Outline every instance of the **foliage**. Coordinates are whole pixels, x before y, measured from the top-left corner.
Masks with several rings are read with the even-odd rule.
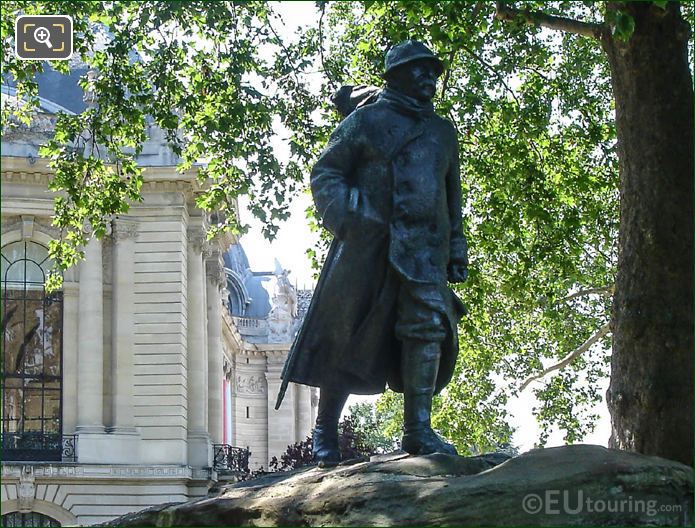
[[[512,433],[506,407],[524,379],[573,351],[610,317],[610,292],[617,257],[618,179],[609,71],[599,45],[592,40],[495,20],[493,2],[455,2],[429,3],[402,1],[329,4],[326,15],[330,36],[324,40],[328,87],[359,83],[380,85],[384,49],[405,38],[417,38],[429,44],[448,66],[435,103],[441,113],[449,117],[459,130],[463,187],[471,261],[470,279],[459,291],[471,313],[460,326],[460,357],[453,381],[436,401],[433,425],[464,453],[480,452],[508,442]],[[602,398],[596,382],[607,375],[607,338],[586,357],[580,357],[567,368],[573,375],[548,380],[534,392],[545,405],[538,414],[544,429],[541,444],[553,426],[565,430],[568,441],[576,441],[592,429],[593,408]],[[589,2],[526,2],[527,7],[587,20],[600,20],[602,5]],[[387,416],[385,432],[392,435],[400,428],[402,397],[387,392],[376,407]],[[606,287],[600,294],[571,296],[584,290]]]
[[[364,451],[371,453],[387,453],[399,449],[399,446],[401,434],[401,430],[390,430],[388,426],[394,423],[393,417],[389,414],[389,409],[386,407],[386,414],[382,413],[380,408],[375,405],[366,402],[353,404],[349,408],[349,418],[354,425],[354,430],[358,432],[364,446]]]
[[[277,221],[287,218],[287,204],[302,182],[303,166],[321,138],[308,114],[318,105],[307,89],[301,72],[309,66],[311,54],[302,39],[289,43],[280,38],[275,27],[282,23],[267,2],[176,2],[151,0],[143,2],[60,2],[60,12],[73,17],[75,31],[74,46],[77,57],[95,74],[82,76],[81,85],[91,95],[90,109],[78,115],[59,114],[54,138],[40,153],[49,158],[56,175],[50,189],[63,192],[56,200],[54,222],[64,236],[49,247],[50,254],[62,271],[83,257],[82,247],[90,236],[102,237],[112,216],[127,212],[130,204],[141,199],[142,170],[134,163],[146,137],[146,127],[152,123],[164,130],[182,171],[196,170],[202,189],[195,203],[205,211],[216,211],[209,233],[210,238],[222,229],[243,230],[237,221],[236,197],[248,195],[252,212],[264,223],[265,234],[272,239],[277,229]],[[39,94],[34,75],[47,67],[39,62],[18,60],[14,55],[13,23],[17,15],[55,13],[57,3],[46,1],[5,1],[2,12],[3,78],[14,81],[23,104],[18,109],[3,108],[3,128],[29,122]],[[281,126],[291,131],[287,142],[293,157],[281,164],[270,141]],[[68,62],[55,61],[49,65],[65,74],[69,70]],[[55,287],[61,282],[56,275],[48,286]]]
[[[328,110],[328,95],[342,84],[380,84],[384,49],[405,38],[418,38],[429,44],[448,65],[435,104],[458,128],[471,266],[469,282],[457,289],[471,311],[460,327],[460,356],[452,384],[435,400],[434,426],[467,454],[508,443],[512,433],[507,407],[525,379],[566,356],[608,321],[617,255],[618,177],[610,75],[597,41],[527,25],[524,20],[499,21],[492,1],[417,2],[317,2],[322,20],[291,41],[280,39],[272,6],[264,2],[61,2],[61,11],[74,17],[77,55],[98,74],[82,79],[94,102],[81,116],[60,115],[54,140],[45,147],[56,173],[52,188],[63,193],[56,203],[55,224],[63,229],[63,239],[51,246],[51,255],[63,269],[80,258],[87,223],[96,237],[104,234],[108,220],[139,198],[143,175],[134,162],[150,121],[165,130],[186,171],[202,160],[209,163],[198,171],[203,189],[196,203],[205,210],[220,210],[212,229],[240,229],[234,208],[237,195],[249,195],[252,211],[265,223],[268,237],[276,232],[275,220],[286,217],[286,205],[339,117]],[[598,387],[607,374],[609,335],[555,376],[535,385],[543,445],[551,428],[562,428],[567,442],[579,441],[592,428],[593,410],[602,398]],[[54,12],[55,2],[5,1],[2,15],[3,75],[11,76],[27,105],[3,114],[3,128],[28,122],[37,92],[34,76],[44,65],[14,59],[12,34],[15,15]],[[630,39],[635,23],[615,2],[526,1],[518,7],[606,25],[616,39]],[[364,426],[371,436],[373,422],[387,440],[399,437],[403,403],[399,395],[386,392]],[[277,159],[269,140],[278,128],[287,130],[291,160],[284,164]],[[307,72],[319,65],[324,81],[315,95],[307,87]],[[325,233],[320,247],[309,252],[318,265],[329,241]],[[693,6],[683,3],[684,17],[693,23]],[[50,66],[65,72],[69,64],[57,61]],[[654,2],[655,9],[664,9],[666,2]]]
[[[371,438],[368,432],[361,428],[360,423],[353,415],[345,417],[339,424],[338,429],[339,435],[338,439],[341,456],[343,460],[364,458],[378,452],[378,446],[371,443]],[[281,455],[280,459],[273,457],[268,465],[272,471],[288,471],[313,464],[312,451],[312,436],[308,436],[305,440],[288,446],[286,451]]]
[[[312,451],[312,437],[310,435],[304,440],[288,446],[285,452],[281,455],[279,461],[277,457],[273,456],[269,464],[270,471],[287,471],[307,466],[313,464]]]

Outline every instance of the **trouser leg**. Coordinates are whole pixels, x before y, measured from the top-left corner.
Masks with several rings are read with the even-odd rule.
[[[402,442],[402,449],[411,454],[423,455],[438,452],[457,455],[455,448],[438,437],[431,427],[431,416],[432,400],[438,371],[442,345],[438,342],[433,342],[410,339],[403,342],[401,362],[404,390],[404,434]]]
[[[411,454],[427,454],[436,452],[456,454],[455,448],[438,437],[431,428],[431,406],[438,373],[442,343],[447,338],[446,323],[442,312],[446,305],[444,297],[445,288],[435,285],[423,285],[402,283],[399,292],[397,312],[396,337],[402,342],[401,369],[404,391],[404,434],[401,448]]]
[[[338,442],[338,423],[344,406],[349,394],[333,390],[321,388],[317,418],[313,436],[313,446],[312,450],[314,459],[318,463],[320,467],[325,467],[335,465],[340,461],[340,454]]]

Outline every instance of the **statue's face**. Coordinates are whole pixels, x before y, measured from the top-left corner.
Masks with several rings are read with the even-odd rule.
[[[420,59],[405,64],[395,69],[387,78],[389,85],[406,95],[410,96],[422,101],[427,101],[432,99],[436,90],[437,72],[435,64],[431,60],[425,59]]]

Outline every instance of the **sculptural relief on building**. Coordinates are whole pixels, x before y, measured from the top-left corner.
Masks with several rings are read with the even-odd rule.
[[[237,394],[257,394],[261,395],[266,392],[265,379],[260,376],[253,376],[237,375],[236,380],[236,388]]]

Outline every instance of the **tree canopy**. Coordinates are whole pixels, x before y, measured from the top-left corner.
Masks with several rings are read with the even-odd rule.
[[[28,123],[39,94],[35,74],[48,66],[43,62],[18,60],[14,54],[14,20],[18,14],[47,14],[57,12],[73,16],[75,56],[94,73],[83,76],[80,85],[89,94],[90,108],[77,115],[59,115],[54,138],[40,152],[50,159],[56,175],[50,188],[63,193],[56,199],[54,224],[63,230],[63,238],[50,246],[51,254],[62,270],[81,259],[85,240],[84,225],[89,224],[98,238],[102,236],[111,216],[128,211],[129,203],[141,199],[142,171],[135,161],[146,138],[146,124],[151,121],[165,131],[173,152],[180,156],[180,171],[200,163],[199,180],[204,190],[197,199],[197,205],[208,211],[218,211],[209,236],[221,229],[237,229],[236,197],[248,195],[253,213],[266,223],[265,234],[272,237],[277,229],[277,221],[287,217],[287,203],[303,179],[301,164],[307,160],[311,149],[317,142],[309,116],[316,104],[301,76],[309,61],[296,45],[288,47],[277,32],[281,22],[266,2],[47,2],[21,1],[4,3],[2,20],[3,76],[15,80],[19,96],[27,102],[20,111],[3,111],[3,127]],[[281,123],[291,130],[292,159],[282,164],[270,143]],[[65,74],[71,66],[68,62],[51,61],[50,66]]]
[[[495,19],[495,4],[397,2],[335,5],[327,14],[332,36],[327,67],[334,79],[351,79],[357,83],[378,83],[385,47],[411,36],[429,42],[446,61],[448,70],[441,84],[436,106],[455,123],[460,135],[461,167],[471,262],[470,279],[459,291],[472,313],[461,322],[461,350],[455,378],[438,401],[434,424],[445,435],[456,440],[459,451],[479,451],[510,442],[511,431],[505,405],[527,379],[568,356],[594,336],[598,344],[576,358],[561,373],[532,388],[542,404],[536,413],[544,429],[541,444],[553,424],[562,428],[567,441],[577,441],[592,428],[594,406],[602,399],[596,380],[607,375],[608,322],[617,253],[618,203],[617,163],[609,77],[600,46],[576,36],[550,33]],[[592,4],[565,3],[554,8],[581,17],[598,16],[598,7]],[[381,400],[378,407],[395,415],[401,399],[392,393]]]
[[[532,13],[583,21],[586,33],[603,23],[617,39],[630,39],[635,19],[605,2],[523,2],[523,11],[505,15],[494,2],[317,2],[320,21],[292,40],[279,33],[281,21],[267,2],[200,2],[147,1],[143,2],[60,2],[61,13],[73,15],[76,32],[75,50],[94,74],[81,81],[93,102],[83,114],[59,117],[54,138],[43,150],[57,172],[50,186],[57,192],[55,224],[64,230],[64,238],[51,246],[52,255],[63,268],[76,263],[85,240],[84,225],[88,222],[101,237],[110,218],[141,197],[142,172],[135,163],[149,119],[165,130],[184,170],[201,161],[199,207],[219,213],[213,229],[240,229],[234,209],[237,196],[248,195],[253,213],[266,223],[266,235],[273,236],[291,198],[308,178],[308,169],[338,118],[327,103],[328,95],[343,84],[380,84],[385,49],[409,37],[426,42],[447,64],[435,102],[438,112],[452,120],[459,132],[462,181],[471,261],[469,281],[458,289],[471,314],[461,324],[460,356],[453,381],[437,401],[434,425],[466,454],[508,444],[512,433],[506,403],[521,390],[532,390],[540,403],[535,413],[543,428],[541,445],[553,426],[563,431],[566,442],[578,441],[593,428],[596,405],[603,399],[598,381],[608,376],[611,304],[618,254],[619,188],[614,111],[609,65],[598,41],[569,32],[551,32],[529,21]],[[56,12],[56,2],[6,1],[2,16],[3,74],[11,76],[28,104],[14,116],[26,124],[38,90],[33,76],[45,65],[14,59],[12,34],[15,15]],[[399,396],[388,392],[377,405],[386,430],[398,422]],[[273,150],[270,139],[279,128],[287,132],[290,159],[284,163]],[[313,90],[307,78],[319,70],[321,85]],[[64,73],[70,65],[58,61],[50,65]],[[2,127],[14,125],[5,111]],[[101,43],[94,37],[100,31],[108,37]],[[667,2],[652,2],[663,10]]]

